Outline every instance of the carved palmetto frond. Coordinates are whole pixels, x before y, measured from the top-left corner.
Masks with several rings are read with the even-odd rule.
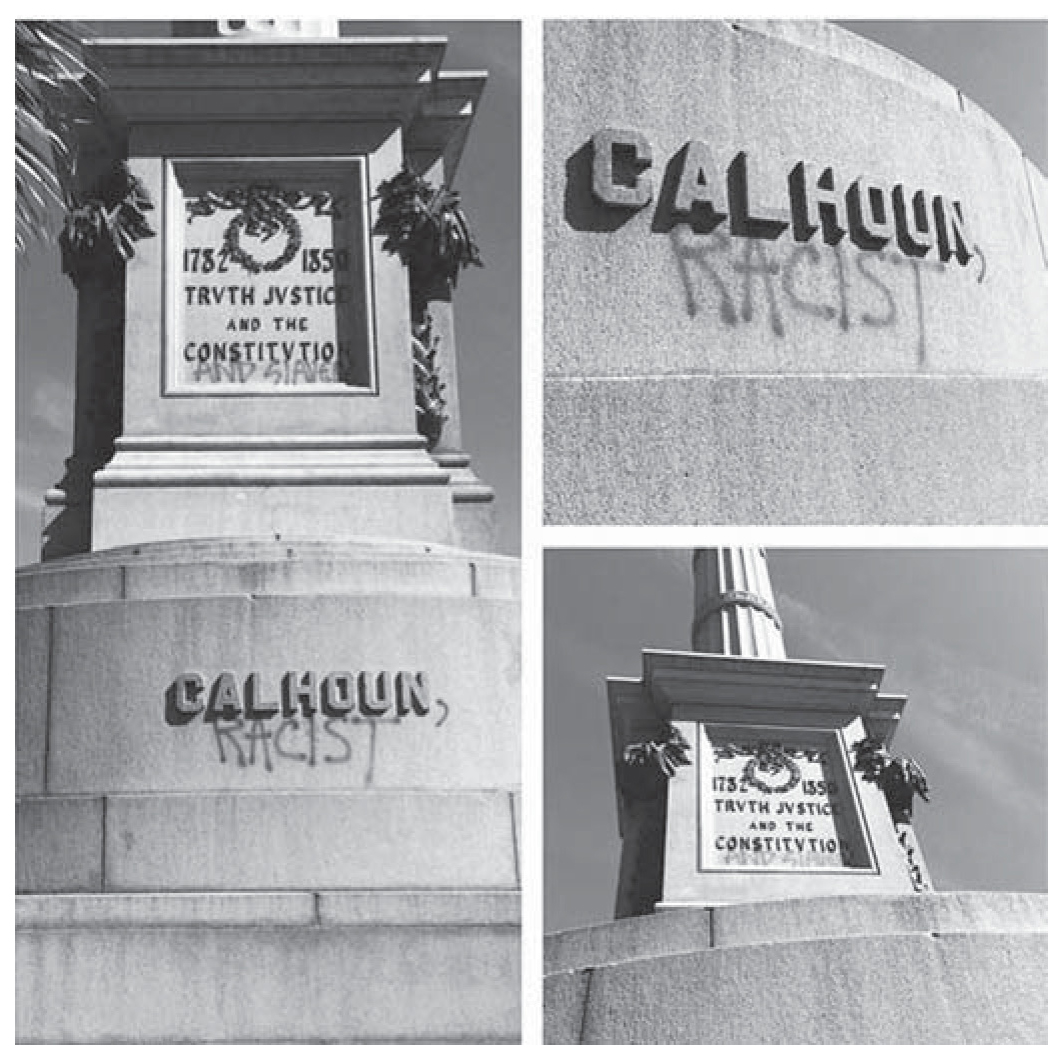
[[[374,233],[383,236],[383,249],[397,255],[409,272],[415,392],[418,430],[428,441],[429,450],[435,449],[448,418],[437,356],[438,343],[427,308],[434,285],[442,280],[449,289],[455,287],[460,270],[469,266],[481,266],[480,253],[461,207],[458,193],[447,187],[436,188],[404,162],[398,173],[378,186],[376,198],[379,204]]]
[[[657,736],[652,739],[629,744],[624,748],[623,760],[626,765],[632,767],[654,766],[667,778],[673,777],[680,766],[692,765],[689,756],[690,746],[678,728],[665,722]]]
[[[926,802],[930,802],[929,784],[925,772],[914,759],[889,753],[882,743],[872,738],[866,738],[853,746],[854,757],[854,768],[860,772],[866,780],[875,782],[883,791],[895,823],[907,823],[911,821],[913,799],[916,795]]]
[[[431,315],[427,314],[421,324],[414,324],[412,332],[412,342],[414,361],[415,397],[418,431],[428,440],[428,450],[433,450],[437,444],[448,417],[446,413],[446,401],[443,395],[446,385],[442,382],[437,357],[439,341],[433,330]]]
[[[129,261],[135,254],[135,241],[156,235],[147,220],[146,212],[154,208],[147,190],[125,163],[119,161],[98,181],[92,195],[83,197],[77,194],[67,212],[59,238],[63,271],[77,285],[94,272]]]
[[[446,187],[436,188],[420,177],[405,162],[399,173],[379,185],[378,194],[380,204],[375,231],[385,237],[383,249],[397,254],[402,262],[410,267],[412,273],[440,274],[454,287],[460,270],[471,265],[480,266],[482,262],[466,218],[461,208],[458,193]]]
[[[23,251],[31,241],[54,234],[57,218],[73,205],[75,164],[77,148],[76,115],[95,104],[102,84],[85,57],[83,46],[85,31],[74,22],[28,21],[15,22],[16,50],[16,248]]]

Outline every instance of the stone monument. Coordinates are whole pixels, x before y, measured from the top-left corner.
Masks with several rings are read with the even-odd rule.
[[[68,253],[66,268],[80,285],[75,446],[64,481],[49,494],[44,557],[146,541],[241,535],[383,536],[491,548],[490,489],[476,478],[462,449],[450,293],[444,271],[412,286],[410,257],[374,234],[382,185],[408,161],[431,187],[447,186],[453,177],[485,74],[440,71],[445,40],[281,36],[220,25],[219,38],[97,42],[94,47],[122,125],[86,143],[81,166],[88,196],[113,197],[129,212],[143,195],[145,223],[160,228],[157,235],[139,238],[130,261],[99,261],[99,253]],[[425,389],[424,375],[446,402],[431,452],[416,423],[415,386]],[[416,368],[412,342],[432,363]]]
[[[826,22],[566,20],[544,24],[544,511],[551,524],[1020,524],[1046,521],[1047,197],[1045,178],[1001,127],[957,89],[903,58]]]
[[[913,837],[907,832],[904,847],[895,840],[895,826],[882,791],[855,767],[858,747],[889,743],[900,720],[906,698],[879,693],[884,668],[787,660],[762,549],[748,547],[697,551],[695,558],[694,653],[645,652],[642,679],[610,679],[608,685],[623,847],[616,915],[624,917],[665,908],[822,894],[908,892],[927,889],[931,882]],[[692,757],[695,769],[647,770],[640,750],[663,743]],[[645,850],[647,836],[658,838],[662,864]]]
[[[444,71],[445,38],[341,38],[333,24],[222,22],[180,39],[97,40],[90,47],[108,82],[107,118],[83,144],[86,192],[124,212],[132,237],[123,255],[73,241],[63,249],[79,291],[75,447],[63,482],[49,494],[43,562],[18,574],[17,810],[17,1036],[22,1043],[185,1042],[499,1042],[519,1039],[519,563],[491,549],[491,495],[462,452],[449,267],[430,265],[387,224],[425,190],[446,197],[487,75]]]
[[[547,1043],[967,1043],[1044,1041],[1046,1016],[1045,907],[1038,895],[936,894],[911,824],[913,798],[929,795],[920,766],[889,751],[906,699],[881,693],[883,667],[788,659],[762,549],[739,547],[695,551],[693,652],[644,651],[642,678],[607,679],[621,851],[614,923],[549,936],[545,950]]]

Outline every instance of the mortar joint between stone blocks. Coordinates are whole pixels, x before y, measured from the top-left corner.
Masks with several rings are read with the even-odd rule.
[[[514,871],[516,886],[520,889],[522,872],[520,853],[518,810],[516,795],[512,790],[508,795],[511,824],[511,834],[513,849]]]
[[[580,974],[584,981],[584,988],[580,1019],[580,1028],[577,1043],[581,1044],[585,1044],[585,1032],[588,1013],[590,1007],[592,980],[595,971],[593,967],[582,970]]]
[[[1039,218],[1036,206],[1034,190],[1031,183],[1030,174],[1030,167],[1034,165],[1021,151],[1021,163],[1023,167],[1025,184],[1027,189],[1034,229],[1038,238],[1041,253],[1044,267],[1048,268],[1048,254],[1045,240],[1042,230],[1042,224]]]
[[[108,809],[109,798],[105,795],[100,797],[100,880],[99,885],[101,892],[109,892],[109,876],[107,862]]]
[[[50,770],[53,693],[55,682],[55,619],[56,609],[50,605],[46,610],[48,615],[47,626],[47,636],[48,640],[46,672],[45,721],[44,746],[43,751],[42,790],[46,795],[49,791],[49,780]],[[21,694],[16,689],[16,697]]]

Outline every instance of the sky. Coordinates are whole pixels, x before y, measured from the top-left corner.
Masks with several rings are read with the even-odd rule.
[[[931,804],[917,803],[913,821],[937,890],[1045,891],[1047,887],[1047,554],[1033,549],[769,550],[768,564],[789,658],[886,666],[882,692],[909,696],[892,750],[916,759],[930,778]],[[693,593],[690,550],[547,550],[544,560],[544,929],[549,932],[611,919],[619,853],[605,677],[640,677],[643,648],[689,651]]]
[[[521,338],[520,145],[520,30],[515,22],[406,22],[341,22],[342,34],[445,35],[450,39],[443,67],[448,70],[488,70],[489,76],[455,181],[486,267],[463,270],[455,295],[463,443],[480,478],[495,488],[498,550],[512,555],[520,551],[520,352]],[[43,493],[61,478],[72,441],[75,305],[73,286],[60,274],[58,252],[54,246],[39,248],[17,260],[16,329],[16,561],[21,565],[38,560]],[[168,35],[169,22],[89,22],[100,35]]]
[[[908,21],[838,20],[839,25],[905,56],[953,84],[1002,124],[1044,174],[1048,176],[1048,36],[1045,21],[985,20],[978,21],[936,20]]]

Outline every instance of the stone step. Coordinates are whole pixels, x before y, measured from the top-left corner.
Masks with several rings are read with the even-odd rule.
[[[412,891],[237,894],[26,896],[18,899],[16,1037],[20,1043],[194,1043],[518,1042],[520,1035],[520,955],[519,896],[515,891]]]
[[[16,929],[100,928],[109,926],[144,927],[234,927],[450,924],[491,925],[520,925],[521,899],[519,890],[501,889],[410,890],[374,889],[362,890],[250,892],[246,891],[34,894],[16,896]]]
[[[520,563],[515,559],[435,545],[370,540],[338,542],[279,539],[190,540],[128,546],[22,568],[16,577],[16,599],[19,607],[75,604],[84,602],[248,595],[309,595],[317,593],[363,595],[478,597],[517,600],[520,588]]]
[[[670,909],[642,917],[633,917],[547,935],[544,944],[544,969],[549,974],[711,949],[787,941],[912,933],[939,934],[955,932],[1045,932],[1048,920],[1048,897],[1041,893],[931,892],[911,895],[844,895],[745,903],[707,908]]]
[[[797,925],[784,910],[765,914],[756,907],[783,907],[788,904],[751,904],[738,915],[735,932],[722,943],[667,938],[684,919],[661,922],[664,939],[653,938],[659,915],[631,920],[646,922],[635,932],[620,929],[610,944],[599,938],[596,956],[582,967],[573,951],[560,962],[557,944],[547,959],[556,970],[544,980],[545,1044],[943,1044],[1046,1043],[1048,1032],[1048,942],[1044,904],[1026,897],[993,896],[984,904],[975,894],[957,897],[937,896],[943,903],[915,903],[912,915],[903,911],[904,901],[849,897],[835,916],[830,899],[816,900],[817,916],[802,929],[809,938],[787,938]],[[880,923],[876,915],[894,905],[894,920]],[[854,903],[864,906],[863,933]],[[783,934],[775,942],[768,938],[776,927]],[[610,926],[601,926],[600,936],[610,936]]]
[[[519,879],[518,833],[521,813],[515,793],[504,791],[317,791],[129,795],[71,798],[38,797],[19,800],[16,809],[16,885],[19,892],[199,891],[382,888],[517,888]]]

